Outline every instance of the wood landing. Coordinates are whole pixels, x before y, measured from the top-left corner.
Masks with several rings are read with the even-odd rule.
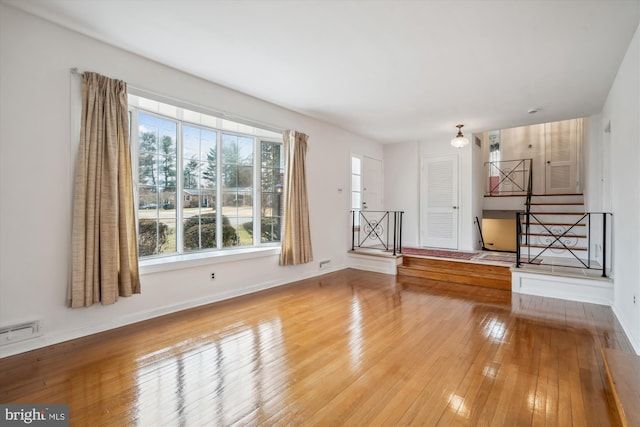
[[[478,263],[446,260],[432,258],[418,257],[403,254],[403,263],[397,267],[397,272],[399,276],[408,276],[482,287],[511,291],[511,274],[510,267]]]
[[[602,351],[605,367],[616,405],[617,410],[623,426],[640,426],[640,356],[613,349],[605,348]]]

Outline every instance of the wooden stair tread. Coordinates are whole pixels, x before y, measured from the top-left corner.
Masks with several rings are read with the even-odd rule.
[[[562,215],[571,216],[583,216],[587,214],[583,212],[544,212],[538,211],[540,212],[533,212],[533,211],[529,213],[532,215],[553,215],[564,216]]]
[[[613,349],[603,348],[602,353],[607,374],[613,393],[615,401],[623,426],[640,426],[640,388],[640,356]]]
[[[542,206],[546,205],[553,206],[561,206],[565,205],[576,206],[584,205],[584,203],[578,202],[533,202],[529,204],[532,206]]]
[[[587,236],[585,235],[558,235],[547,233],[530,233],[532,232],[528,233],[529,236],[543,236],[569,238],[587,238]],[[528,234],[524,232],[523,233],[522,231],[521,236],[526,236]]]
[[[532,197],[553,197],[572,196],[583,196],[583,193],[571,193],[551,194],[538,194],[534,193],[533,192]]]
[[[547,223],[531,222],[530,220],[529,225],[535,225],[540,226],[538,225],[555,226],[586,226],[586,224],[582,223],[575,224],[567,223]],[[526,221],[523,221],[523,225],[526,224]]]

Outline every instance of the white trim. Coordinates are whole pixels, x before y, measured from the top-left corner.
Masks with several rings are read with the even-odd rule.
[[[613,282],[609,279],[605,279],[583,278],[522,272],[516,271],[512,268],[512,292],[517,293],[547,297],[580,302],[612,306],[614,299],[614,295]]]
[[[279,256],[281,251],[280,245],[276,246],[256,247],[237,249],[229,249],[217,250],[209,252],[201,252],[179,255],[151,258],[140,261],[139,268],[141,275],[159,272],[183,269],[196,267],[224,262],[245,261],[249,259],[272,256]]]
[[[348,253],[348,263],[350,268],[381,273],[395,276],[397,273],[397,267],[402,261],[402,257],[376,256],[353,253]]]
[[[0,347],[0,358],[2,358],[83,337],[121,327],[185,310],[234,298],[281,286],[344,269],[344,266],[337,266],[333,269],[329,268],[315,271],[292,280],[274,280],[258,284],[237,290],[220,292],[206,297],[193,299],[176,304],[151,309],[118,317],[106,322],[102,321],[85,324],[75,329],[63,331],[56,334],[46,335],[13,344]]]
[[[615,306],[612,306],[612,310],[623,330],[627,338],[631,344],[636,354],[640,356],[640,342],[634,339],[633,335],[631,334],[631,330],[627,327],[623,321],[624,317],[620,315],[618,311]]]

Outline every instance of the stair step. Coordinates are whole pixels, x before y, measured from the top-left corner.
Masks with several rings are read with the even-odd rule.
[[[397,271],[399,275],[449,282],[460,284],[507,290],[511,290],[511,274],[510,267],[482,264],[425,258],[413,257],[404,255],[403,258],[403,264],[398,267]]]
[[[579,196],[583,196],[583,193],[573,193],[553,194],[538,194],[534,193],[533,192],[532,197],[560,197]]]
[[[547,233],[530,233],[532,232],[528,233],[529,236],[541,236],[556,237],[561,238],[559,237],[566,238],[586,238],[589,236],[585,235],[558,235]],[[521,236],[526,236],[528,234],[524,232],[523,233],[522,231]]]
[[[529,214],[536,215],[556,215],[577,216],[583,216],[587,214],[584,212],[545,212],[537,211],[533,212],[533,211]]]
[[[569,247],[569,249],[568,249],[563,246],[558,246],[554,245],[550,246],[546,245],[529,245],[521,244],[522,249],[523,248],[547,248],[553,250],[561,250],[582,251],[586,251],[589,249],[585,247]]]
[[[640,396],[640,356],[613,349],[602,349],[602,353],[607,374],[614,398],[615,403],[623,426],[640,426]]]
[[[585,204],[581,202],[541,202],[535,203],[533,202],[529,204],[532,206],[543,206],[547,205],[552,206],[561,206],[565,205],[570,206],[581,206]]]
[[[531,226],[543,226],[541,225],[550,226],[565,226],[569,227],[573,226],[577,227],[578,226],[586,226],[586,224],[582,223],[575,224],[571,223],[557,223],[559,222],[549,223],[529,222],[530,227]],[[523,222],[522,220],[524,226],[526,223],[526,218]]]

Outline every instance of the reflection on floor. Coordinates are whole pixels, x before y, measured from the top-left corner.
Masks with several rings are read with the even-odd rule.
[[[620,426],[600,349],[612,348],[627,352],[633,351],[610,307],[520,294],[505,291],[347,269],[238,298],[185,311],[0,360],[0,401],[6,404],[24,402],[68,403],[71,425],[111,426],[126,425],[162,426],[249,425],[446,426],[455,425],[518,426],[532,425],[573,426]]]

